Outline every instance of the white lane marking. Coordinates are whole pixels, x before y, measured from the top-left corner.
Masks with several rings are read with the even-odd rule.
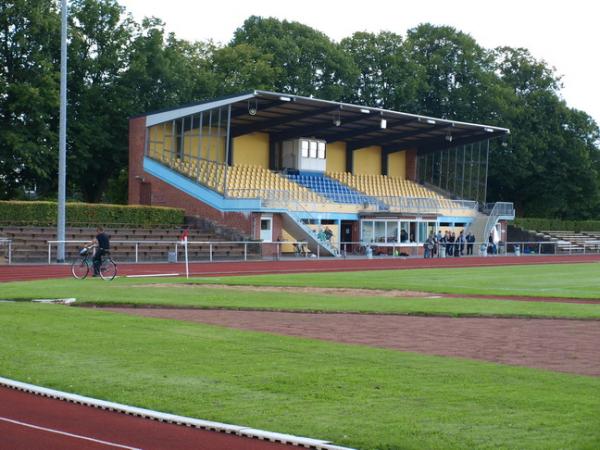
[[[74,434],[44,427],[37,426],[32,424],[10,419],[5,417],[0,417],[0,421],[3,421],[35,429],[67,436],[89,441],[109,446],[131,450],[142,450],[142,449],[114,443]]]
[[[167,273],[163,274],[147,274],[131,275],[127,275],[124,277],[129,278],[133,278],[152,277],[165,277],[178,276],[181,274],[177,273]]]

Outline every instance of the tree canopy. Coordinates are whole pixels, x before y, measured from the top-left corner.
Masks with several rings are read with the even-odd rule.
[[[114,0],[71,0],[70,5],[68,99],[68,196],[88,201],[126,201],[128,116],[251,89],[262,89],[355,103],[510,128],[511,136],[505,147],[493,141],[489,170],[488,200],[514,201],[520,215],[568,218],[600,218],[600,130],[588,114],[569,107],[561,97],[561,81],[555,70],[523,48],[483,48],[472,36],[451,27],[422,24],[401,34],[390,31],[377,33],[357,32],[337,43],[324,33],[297,22],[251,16],[235,32],[229,43],[189,42],[167,33],[160,18],[146,18],[139,24]],[[54,198],[57,183],[60,10],[57,1],[27,0],[6,0],[0,7],[0,199],[22,198],[33,193],[40,198]]]

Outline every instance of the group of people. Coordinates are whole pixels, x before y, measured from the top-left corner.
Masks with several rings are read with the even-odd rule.
[[[437,234],[430,234],[424,244],[424,258],[443,257],[459,257],[465,255],[465,248],[466,250],[466,255],[473,255],[473,249],[475,240],[475,236],[469,232],[465,236],[464,231],[460,231],[458,235],[452,231],[446,230],[443,235],[439,230]]]

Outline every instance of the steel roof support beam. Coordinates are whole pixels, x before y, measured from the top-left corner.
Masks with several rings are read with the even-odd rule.
[[[364,140],[354,142],[348,145],[355,149],[360,148],[366,147],[364,146],[383,145],[388,144],[408,137],[417,136],[421,134],[436,130],[440,130],[452,127],[454,125],[445,123],[441,125],[435,125],[427,128],[423,128],[415,129],[408,131],[386,135],[378,139]]]
[[[291,102],[286,102],[279,100],[271,100],[273,101],[268,101],[264,103],[257,103],[257,111],[258,113],[287,104]],[[249,115],[248,109],[247,105],[246,105],[238,110],[232,111],[232,119],[245,115]],[[258,101],[257,99],[253,99],[248,101],[250,102]]]
[[[327,136],[326,130],[333,128],[340,128],[347,124],[359,121],[368,118],[363,114],[359,113],[359,115],[352,117],[342,117],[340,127],[336,127],[331,118],[328,118],[326,122],[308,125],[301,128],[295,128],[289,131],[284,132],[271,135],[272,140],[280,141],[297,138],[304,137],[317,136],[315,137]]]
[[[270,128],[285,124],[290,122],[297,121],[309,118],[336,110],[339,107],[327,106],[329,107],[315,109],[297,114],[269,119],[246,125],[238,126],[233,128],[233,136],[236,137],[253,132],[267,130]]]
[[[424,142],[418,146],[418,153],[429,153],[469,144],[492,139],[500,137],[506,134],[504,131],[498,131],[481,133],[478,129],[474,131],[478,134],[473,135],[473,134],[463,137],[456,138],[451,142],[446,141],[444,138],[432,139]]]

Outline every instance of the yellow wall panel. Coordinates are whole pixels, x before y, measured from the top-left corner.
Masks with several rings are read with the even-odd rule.
[[[381,174],[381,148],[378,146],[370,146],[354,151],[353,162],[353,174],[366,174],[377,175]]]
[[[337,141],[339,142],[327,143],[326,164],[326,172],[346,172],[346,142]]]
[[[233,138],[233,165],[257,165],[267,169],[269,168],[269,135],[266,133],[252,133]]]
[[[211,131],[211,136],[208,135],[208,127],[203,127],[202,132],[202,145],[200,149],[199,144],[199,134],[197,128],[185,132],[184,137],[184,155],[215,161],[224,162],[226,149],[225,144],[226,139],[225,136],[216,136],[217,131],[213,128]]]
[[[399,151],[401,152],[392,153],[388,155],[388,176],[406,179],[406,151]]]

